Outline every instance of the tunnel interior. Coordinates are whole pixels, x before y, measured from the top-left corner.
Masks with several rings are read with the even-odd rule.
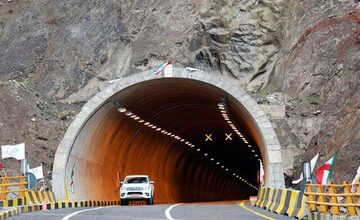
[[[105,200],[114,199],[119,199],[119,183],[126,175],[143,174],[148,175],[155,183],[155,203],[193,202],[231,200],[247,199],[251,195],[256,195],[258,185],[259,159],[263,158],[263,144],[256,126],[242,104],[222,89],[206,83],[194,80],[178,78],[161,78],[138,83],[122,90],[106,100],[86,122],[74,141],[67,164],[67,170],[75,170],[72,175],[73,184],[69,190],[71,196],[81,199]]]

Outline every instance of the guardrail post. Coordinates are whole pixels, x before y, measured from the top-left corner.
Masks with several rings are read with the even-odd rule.
[[[345,199],[346,197],[346,203],[349,204],[354,204],[353,199],[351,195],[351,188],[349,182],[345,181],[344,182],[344,193],[346,194]],[[351,216],[355,216],[356,214],[356,210],[354,206],[349,206],[347,207],[348,213]]]
[[[307,182],[307,190],[310,194],[308,195],[308,199],[310,202],[314,202],[315,200],[315,196],[311,193],[313,193],[312,188],[313,190],[311,183],[312,182]],[[312,211],[316,211],[316,204],[314,204],[310,203],[309,206],[310,210]]]
[[[19,196],[20,198],[24,198],[25,196],[25,176],[20,176],[19,179]]]
[[[8,187],[6,184],[8,184],[8,178],[6,177],[1,177],[1,188],[0,186],[1,190],[0,188],[1,191],[0,196],[0,200],[5,200],[7,199]]]
[[[320,186],[316,188],[318,189],[317,190],[320,195],[318,197],[319,202],[324,203],[326,202],[325,197],[323,194],[324,193],[323,188],[324,187]],[[322,213],[326,213],[328,209],[328,206],[323,204],[320,204],[319,206],[321,214]]]
[[[338,202],[337,198],[335,194],[336,194],[336,190],[333,182],[330,182],[329,188],[330,198],[330,202],[333,204],[338,204]],[[340,213],[339,206],[331,206],[331,213],[334,215],[338,215]]]

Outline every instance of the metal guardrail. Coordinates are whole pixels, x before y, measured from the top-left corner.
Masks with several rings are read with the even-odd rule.
[[[342,206],[347,215],[352,216],[360,215],[360,207],[360,180],[355,184],[356,192],[350,192],[353,185],[346,181],[342,184],[335,184],[332,182],[326,185],[316,184],[307,183],[307,190],[304,194],[308,196],[308,200],[309,208],[311,212],[315,212],[326,213],[330,212],[332,215],[336,215],[340,214],[340,209]]]
[[[25,196],[25,192],[29,190],[26,187],[28,183],[26,180],[25,176],[16,176],[10,177],[4,176],[6,177],[0,177],[0,200],[6,200],[9,193],[17,193],[19,198],[24,198]],[[8,189],[11,188],[13,189]]]

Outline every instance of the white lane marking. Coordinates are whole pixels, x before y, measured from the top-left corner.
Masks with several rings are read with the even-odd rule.
[[[80,213],[90,211],[100,209],[104,207],[96,207],[98,208],[88,209],[82,210],[72,213],[68,215],[61,219],[64,220],[68,220],[75,215],[76,215]]]
[[[171,215],[170,211],[172,211],[170,210],[177,206],[181,204],[182,203],[178,203],[178,204],[173,205],[166,209],[165,214],[166,218],[169,220],[175,220]]]

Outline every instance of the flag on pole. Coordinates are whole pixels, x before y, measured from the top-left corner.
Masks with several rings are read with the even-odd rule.
[[[311,173],[312,173],[314,169],[318,159],[319,153],[317,154],[311,159],[310,163],[311,169]],[[292,184],[296,184],[300,183],[303,179],[303,172],[302,172],[299,179],[297,180],[292,181]]]
[[[2,158],[2,159],[9,158],[14,158],[18,160],[22,160],[25,159],[25,143],[20,143],[22,144],[12,145],[5,145],[1,146]]]
[[[28,169],[28,172],[33,173],[38,181],[38,179],[43,179],[44,177],[43,172],[43,168],[42,163],[40,166],[30,169]]]
[[[264,172],[263,165],[261,160],[259,160],[260,162],[260,181],[261,185],[264,185],[265,184],[264,177]]]
[[[352,187],[351,191],[354,192],[356,191],[356,184],[355,186],[356,182],[360,179],[360,165],[357,170],[357,173],[355,177],[352,182]]]
[[[317,184],[327,184],[332,173],[333,168],[335,159],[336,159],[336,154],[334,154],[328,161],[317,169],[316,174],[316,180]]]

